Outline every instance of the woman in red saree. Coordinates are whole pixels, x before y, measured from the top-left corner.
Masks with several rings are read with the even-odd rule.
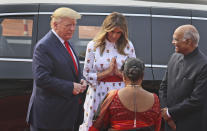
[[[123,79],[126,87],[119,90],[114,90],[108,93],[104,100],[100,105],[98,110],[95,114],[93,124],[89,129],[89,131],[97,131],[110,130],[114,131],[118,130],[144,131],[159,131],[161,126],[161,115],[159,99],[157,95],[149,92],[145,90],[141,86],[144,74],[144,63],[140,59],[134,58],[128,58],[123,66],[122,65]]]

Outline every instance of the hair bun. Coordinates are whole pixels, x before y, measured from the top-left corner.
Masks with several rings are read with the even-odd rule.
[[[128,77],[133,81],[134,81],[138,78],[136,77],[142,75],[139,73],[143,73],[142,72],[138,67],[134,66],[131,66],[133,67],[129,68],[128,73]]]
[[[134,82],[142,78],[143,76],[144,68],[144,64],[140,59],[136,58],[128,58],[125,63],[124,63],[122,68],[121,68],[123,71],[124,75],[130,79],[130,80]]]

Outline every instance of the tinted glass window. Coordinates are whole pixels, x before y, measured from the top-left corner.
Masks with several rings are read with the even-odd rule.
[[[15,17],[10,17],[8,18],[3,18],[1,19],[0,30],[0,57],[19,58],[27,58],[31,56],[31,52],[32,36],[33,21],[32,19]]]
[[[82,61],[86,60],[85,59],[85,54],[87,45],[97,34],[100,31],[101,25],[103,21],[106,16],[98,16],[82,15],[81,19],[77,21],[77,27],[74,35],[71,41],[72,41],[72,44],[76,47],[74,48],[78,51],[79,59]]]
[[[80,25],[79,27],[78,25],[78,32],[79,40],[80,40],[78,44],[80,46],[79,51],[79,56],[80,60],[84,60],[85,59],[85,55],[86,49],[88,42],[94,38],[97,34],[99,31],[101,27],[99,26],[84,26]]]
[[[79,38],[82,39],[93,39],[100,30],[101,27],[99,26],[81,26],[80,24],[79,29]]]

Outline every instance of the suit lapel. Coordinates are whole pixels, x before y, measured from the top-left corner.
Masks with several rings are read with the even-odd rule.
[[[51,30],[51,35],[53,40],[55,41],[51,42],[55,45],[58,51],[58,53],[64,56],[65,60],[67,60],[69,64],[71,69],[73,72],[74,76],[78,77],[76,74],[75,68],[73,64],[70,63],[73,63],[72,57],[70,55],[67,50],[57,37],[52,33],[52,32]],[[75,57],[76,55],[74,51]],[[77,62],[78,64],[78,60],[77,58]]]

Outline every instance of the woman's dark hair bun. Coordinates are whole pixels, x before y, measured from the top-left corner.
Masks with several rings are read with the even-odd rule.
[[[134,82],[138,80],[143,77],[144,71],[144,67],[145,69],[143,61],[137,58],[127,58],[125,62],[122,66],[122,68],[121,68],[125,76],[129,78],[132,82]]]

